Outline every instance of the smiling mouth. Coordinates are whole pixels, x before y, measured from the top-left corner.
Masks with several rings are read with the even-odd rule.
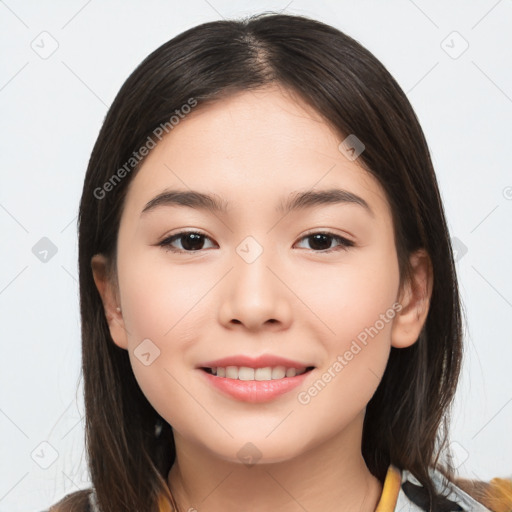
[[[264,381],[279,380],[288,378],[298,376],[311,371],[316,367],[312,366],[300,368],[278,366],[259,368],[229,366],[225,367],[201,367],[200,369],[205,372],[219,378],[225,378],[234,380],[251,381]]]

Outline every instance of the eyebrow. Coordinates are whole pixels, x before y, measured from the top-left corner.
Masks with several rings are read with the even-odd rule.
[[[291,194],[291,197],[286,200],[282,199],[276,208],[276,212],[282,214],[286,214],[292,211],[308,209],[316,206],[338,204],[353,204],[361,206],[373,217],[376,216],[367,202],[362,198],[351,192],[341,189],[327,189],[329,190],[316,191],[310,190],[302,192],[298,191]],[[180,206],[189,207],[194,209],[205,210],[215,213],[226,213],[230,204],[217,196],[191,190],[187,191],[175,190],[165,190],[149,201],[142,210],[141,215],[156,209],[157,207],[166,206]]]

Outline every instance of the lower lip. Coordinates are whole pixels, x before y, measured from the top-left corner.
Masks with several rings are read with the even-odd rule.
[[[297,376],[267,381],[254,381],[256,380],[247,381],[222,377],[218,377],[199,369],[199,370],[205,377],[209,383],[224,393],[236,399],[247,402],[256,403],[266,402],[271,400],[278,396],[288,392],[300,385],[304,380],[312,371],[311,370]]]

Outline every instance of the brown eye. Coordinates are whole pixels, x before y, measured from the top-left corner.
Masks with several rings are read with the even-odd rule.
[[[310,240],[310,248],[316,252],[329,252],[339,250],[345,250],[355,245],[353,242],[340,236],[333,233],[327,232],[319,232],[317,233],[313,233],[305,236],[300,240]],[[339,246],[331,247],[332,241],[338,242]]]
[[[205,240],[212,240],[205,235],[199,232],[189,231],[184,231],[171,236],[163,240],[158,245],[165,248],[165,250],[180,253],[191,253],[200,251],[204,248]],[[307,235],[300,240],[309,240],[310,249],[316,252],[333,252],[339,250],[346,250],[350,247],[354,246],[353,242],[345,238],[330,232],[318,232]],[[181,248],[173,245],[177,243],[181,244]],[[333,241],[338,244],[332,247]]]
[[[181,232],[167,238],[158,244],[168,250],[175,252],[192,252],[199,251],[204,248],[205,239],[210,239],[202,233],[189,231],[187,232]],[[179,242],[182,248],[177,248],[173,246],[174,242]]]

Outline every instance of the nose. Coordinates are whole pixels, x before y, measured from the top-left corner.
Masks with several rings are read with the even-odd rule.
[[[293,294],[290,290],[283,268],[272,255],[270,251],[265,250],[253,261],[246,259],[235,252],[232,258],[232,268],[223,281],[220,291],[219,321],[225,326],[232,329],[237,326],[252,331],[267,329],[274,331],[285,329],[290,325],[292,314],[291,302]]]

